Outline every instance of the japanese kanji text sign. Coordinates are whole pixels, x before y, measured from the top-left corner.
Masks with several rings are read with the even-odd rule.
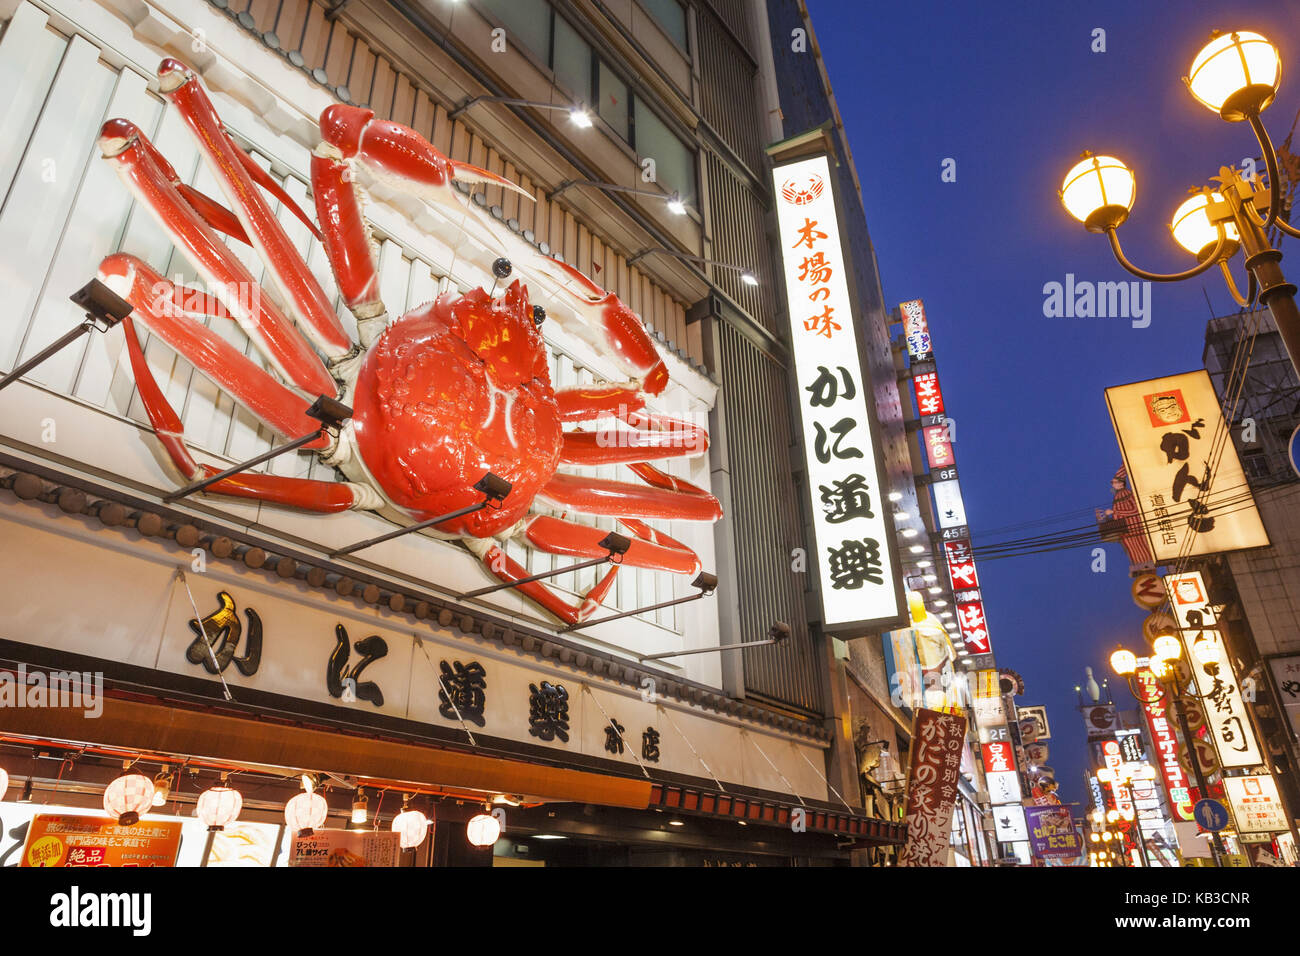
[[[1219,400],[1206,370],[1197,371],[1106,389],[1106,400],[1132,488],[1138,503],[1157,565],[1190,556],[1266,546],[1270,543],[1252,498],[1233,441],[1222,441],[1224,426]]]
[[[907,781],[907,840],[899,860],[901,866],[945,866],[956,797],[966,730],[966,719],[961,716],[920,708],[914,720],[913,737],[914,746]]]
[[[1194,803],[1188,774],[1179,757],[1179,746],[1170,717],[1168,697],[1158,680],[1148,667],[1139,667],[1135,674],[1135,679],[1140,689],[1140,697],[1154,749],[1153,760],[1158,765],[1174,820],[1191,821]]]
[[[1271,774],[1231,777],[1224,780],[1225,791],[1231,805],[1238,829],[1243,833],[1268,833],[1288,830],[1286,809],[1281,800],[1276,782]]]
[[[937,372],[926,372],[913,375],[913,385],[918,413],[921,417],[944,414],[944,404],[938,379]]]
[[[953,528],[967,525],[966,515],[958,481],[954,479],[933,482],[932,487],[936,508],[936,514],[940,528]]]
[[[1256,767],[1264,762],[1222,634],[1217,628],[1217,617],[1209,602],[1201,573],[1194,571],[1166,576],[1165,581],[1174,615],[1181,629],[1188,663],[1202,701],[1207,724],[1222,768]]]
[[[909,352],[915,362],[931,358],[932,344],[922,300],[913,300],[899,304],[899,311],[903,321],[905,338]]]
[[[779,165],[773,170],[793,357],[796,371],[824,626],[828,630],[900,621],[904,608],[869,407],[873,392],[861,360],[846,258],[827,156],[821,155]]]

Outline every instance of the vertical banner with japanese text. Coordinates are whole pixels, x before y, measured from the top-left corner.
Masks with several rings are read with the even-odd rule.
[[[1192,821],[1194,802],[1188,773],[1179,757],[1179,744],[1170,718],[1168,698],[1160,682],[1148,667],[1139,667],[1134,676],[1141,692],[1141,701],[1154,751],[1155,761],[1158,765],[1173,819],[1177,821]]]
[[[848,262],[839,222],[833,176],[826,154],[781,163],[773,171],[793,359],[795,366],[822,612],[822,627],[828,631],[905,623],[905,607],[895,545],[891,534],[872,407],[873,389],[862,360]]]
[[[1222,768],[1254,767],[1264,762],[1231,660],[1201,574],[1192,571],[1165,576],[1165,582],[1174,615],[1181,630],[1189,664],[1206,717],[1211,736]]]
[[[966,730],[966,717],[919,708],[913,723],[913,751],[907,779],[906,809],[908,830],[906,842],[898,865],[924,867],[946,865],[953,810],[956,798]]]

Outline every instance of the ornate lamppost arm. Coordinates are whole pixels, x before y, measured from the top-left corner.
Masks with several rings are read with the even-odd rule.
[[[1280,217],[1281,207],[1281,186],[1280,171],[1275,149],[1267,132],[1258,114],[1250,114],[1247,118],[1256,136],[1265,159],[1269,183],[1269,207],[1267,217],[1261,217],[1250,202],[1242,204],[1250,219],[1263,230],[1267,231],[1275,226],[1289,236],[1300,238],[1300,231]]]
[[[1128,260],[1123,251],[1116,230],[1113,226],[1105,229],[1114,255],[1118,263],[1129,272],[1145,280],[1159,282],[1177,282],[1197,276],[1216,265],[1226,249],[1230,248],[1230,243],[1222,224],[1217,224],[1218,240],[1210,255],[1193,268],[1174,274],[1161,274],[1148,272],[1137,267]]]

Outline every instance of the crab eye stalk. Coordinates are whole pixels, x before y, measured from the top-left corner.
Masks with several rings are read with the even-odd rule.
[[[540,327],[546,319],[546,313],[544,308],[539,305],[534,305],[532,312],[532,316],[535,326]]]

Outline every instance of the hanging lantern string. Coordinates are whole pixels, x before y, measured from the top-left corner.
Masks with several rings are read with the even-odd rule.
[[[188,581],[183,569],[178,567],[176,571],[176,576],[182,583],[187,594],[201,637],[206,648],[213,667],[221,683],[224,697],[228,701],[233,701],[233,696],[225,680],[219,664],[216,659],[206,628],[203,623],[203,617],[199,612],[194,598],[189,586]]]
[[[431,660],[420,636],[417,634],[413,635],[416,645],[422,652],[441,688],[461,727],[465,732],[472,746],[477,746],[474,736],[461,714],[453,696],[440,673]]]
[[[583,683],[581,687],[593,701],[607,721],[606,727],[612,728],[624,745],[629,754],[634,758],[645,777],[650,780],[650,774],[632,746],[624,737],[617,723],[607,713],[587,684]]]
[[[662,703],[656,705],[658,710],[664,717],[677,734],[681,737],[697,760],[714,780],[720,792],[727,793],[726,789],[720,780],[701,756],[687,737],[677,726]]]
[[[830,784],[828,779],[824,772],[809,760],[806,754],[796,746],[794,742],[790,740],[790,746],[821,778],[831,792],[852,812],[856,812],[854,808],[850,805],[834,786]]]
[[[741,736],[747,738],[763,758],[780,778],[791,794],[795,796],[802,806],[806,806],[805,802],[795,789],[788,779],[781,772],[747,731],[743,727],[741,730]]]

